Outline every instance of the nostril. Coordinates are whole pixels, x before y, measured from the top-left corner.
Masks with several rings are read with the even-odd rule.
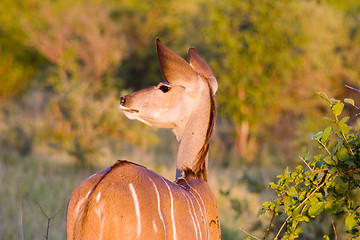
[[[125,104],[126,100],[127,99],[123,96],[121,96],[120,101],[120,105],[121,105]]]

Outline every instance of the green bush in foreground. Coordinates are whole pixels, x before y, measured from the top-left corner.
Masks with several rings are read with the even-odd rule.
[[[301,222],[308,222],[322,213],[329,217],[343,217],[348,239],[360,239],[360,210],[359,206],[360,170],[360,134],[352,132],[352,128],[347,124],[349,116],[340,119],[340,115],[344,108],[344,102],[351,105],[359,110],[352,99],[346,99],[342,102],[338,100],[330,98],[322,92],[320,95],[329,105],[333,113],[333,117],[330,121],[329,127],[313,136],[312,139],[318,144],[321,151],[320,155],[312,156],[300,157],[304,164],[297,166],[295,172],[290,172],[287,168],[283,175],[277,175],[278,180],[277,183],[271,181],[268,188],[275,189],[277,197],[270,201],[263,203],[263,207],[259,212],[259,216],[268,211],[272,212],[273,216],[268,228],[264,235],[263,240],[267,237],[275,218],[280,215],[285,215],[285,219],[280,228],[276,230],[276,234],[275,239],[296,239],[303,231],[300,225]],[[337,238],[336,227],[333,223],[332,229],[336,240]],[[323,239],[329,239],[329,236],[325,235]]]

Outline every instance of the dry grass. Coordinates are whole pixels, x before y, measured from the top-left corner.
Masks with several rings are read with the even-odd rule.
[[[70,162],[75,160],[71,156],[64,154],[60,155],[61,161],[58,161],[56,156],[48,157],[42,155],[22,157],[17,154],[9,152],[0,156],[0,179],[1,183],[0,192],[0,239],[43,239],[46,234],[48,220],[41,211],[39,204],[48,217],[60,212],[51,220],[48,239],[65,239],[66,209],[68,197],[73,189],[82,181],[96,171],[115,161],[117,157],[110,157],[115,160],[101,163],[96,167],[78,167]],[[241,225],[246,228],[251,226],[252,219],[256,218],[256,213],[259,207],[260,195],[251,193],[246,188],[245,184],[240,185],[234,184],[241,174],[236,170],[216,170],[211,167],[209,175],[210,184],[218,200],[222,223],[223,239],[240,239],[245,236],[237,229]],[[168,163],[164,166],[161,162],[170,159],[169,155],[155,159],[156,153],[147,153],[137,149],[121,154],[130,160],[139,160],[135,162],[142,164],[164,176],[170,179],[174,179],[175,167],[174,163]],[[247,209],[243,211],[241,218],[237,217],[237,212],[232,209],[231,198],[237,198],[242,205]],[[226,196],[220,192],[231,188],[231,195]],[[66,162],[63,158],[69,158]]]

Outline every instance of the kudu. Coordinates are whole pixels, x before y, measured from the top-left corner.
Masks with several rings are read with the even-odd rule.
[[[119,161],[114,165],[95,174],[80,184],[71,194],[67,211],[67,239],[144,239],[161,240],[165,239],[186,240],[220,239],[220,225],[216,200],[207,182],[207,168],[209,141],[214,126],[216,115],[216,108],[214,97],[217,87],[217,82],[209,66],[198,54],[194,47],[188,50],[189,63],[168,48],[157,39],[156,46],[162,74],[165,80],[156,86],[147,88],[121,98],[119,108],[131,119],[136,119],[154,127],[165,128],[172,128],[179,143],[179,148],[177,156],[176,182],[171,182],[145,167],[126,161]]]

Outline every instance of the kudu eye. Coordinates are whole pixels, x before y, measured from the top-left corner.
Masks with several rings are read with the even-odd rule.
[[[158,88],[164,93],[165,93],[169,91],[170,90],[170,86],[164,85],[162,85]]]

